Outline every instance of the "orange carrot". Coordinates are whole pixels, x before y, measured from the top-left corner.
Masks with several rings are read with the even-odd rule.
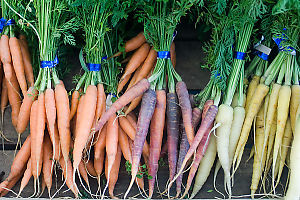
[[[77,110],[78,105],[80,97],[80,94],[78,90],[75,90],[72,95],[71,104],[70,116],[70,120],[73,118]]]
[[[144,32],[140,32],[140,33],[125,43],[125,52],[129,52],[134,50],[138,48],[146,42],[146,39],[144,35]],[[112,57],[120,56],[123,53],[121,52],[119,52],[117,53]]]
[[[83,151],[85,146],[88,141],[90,132],[95,115],[96,106],[97,100],[97,87],[93,85],[89,85],[86,91],[85,95],[82,109],[82,113],[79,117],[76,126],[75,135],[75,139],[73,153],[73,164],[74,170],[77,170],[79,164],[81,160],[82,154]]]
[[[94,177],[97,177],[97,174],[95,169],[94,166],[93,162],[91,160],[87,160],[89,161],[85,162],[85,167],[89,174]]]
[[[150,48],[149,44],[145,43],[133,54],[133,55],[129,62],[128,63],[122,76],[119,83],[117,91],[118,91],[118,94],[121,91],[128,81],[131,75],[142,63],[146,58],[149,52]]]
[[[116,118],[116,114],[113,114],[108,121],[107,125],[106,142],[106,156],[108,161],[106,162],[108,163],[106,169],[107,167],[107,181],[103,194],[104,195],[106,189],[109,185],[109,181],[110,181],[111,177],[110,175],[116,159],[116,157],[118,153],[118,127],[119,125],[118,118]]]
[[[63,171],[63,174],[66,180],[66,184],[71,191],[72,191],[76,198],[78,198],[78,192],[74,184],[73,180],[73,176],[72,172],[73,172],[72,164],[69,158],[67,158],[67,164],[66,166],[66,162],[65,162],[63,157],[61,157],[59,161],[59,163]]]
[[[73,130],[72,129],[73,133],[73,137],[76,137],[75,133],[77,132],[75,132],[76,128],[76,124],[80,123],[79,122],[78,119],[79,121],[79,116],[83,115],[82,114],[82,109],[84,101],[84,98],[85,94],[84,94],[80,97],[79,101],[75,117],[73,120],[74,125],[75,123]]]
[[[20,196],[21,193],[28,183],[32,175],[31,168],[31,160],[30,157],[27,163],[27,167],[24,173],[22,180],[21,180],[19,192],[17,196]]]
[[[8,99],[11,106],[12,112],[11,110],[12,123],[14,127],[17,127],[18,120],[18,116],[20,111],[21,103],[21,98],[19,94],[19,88],[20,90],[14,71],[12,71],[12,74],[10,82],[6,79],[6,84],[8,92]]]
[[[98,137],[95,144],[94,149],[94,168],[95,168],[98,180],[98,181],[100,180],[100,176],[102,172],[103,168],[104,158],[105,154],[106,138],[107,129],[107,125],[105,125]]]
[[[19,114],[18,118],[17,127],[17,132],[20,134],[24,132],[25,131],[29,121],[30,114],[30,110],[33,103],[36,98],[37,94],[37,90],[33,87],[30,87],[27,92],[27,93],[24,97],[23,103],[21,105]]]
[[[8,92],[7,88],[6,83],[7,82],[5,78],[4,77],[2,84],[1,99],[1,117],[2,123],[3,125],[4,116],[4,112],[6,107],[8,103]]]
[[[106,157],[105,168],[105,174],[107,179],[109,183],[108,187],[109,191],[109,194],[112,199],[118,199],[118,198],[114,196],[114,192],[115,185],[118,179],[120,165],[121,159],[121,155],[122,155],[120,146],[118,145],[117,149],[117,153],[115,157],[113,165],[111,169],[110,175],[108,174],[109,172],[108,161],[108,157]]]
[[[5,78],[9,81],[7,82],[11,82],[11,79],[13,75],[12,73],[13,73],[12,59],[11,57],[9,45],[9,37],[7,35],[3,35],[1,36],[0,45],[0,53],[1,61],[3,65],[3,67]]]
[[[52,143],[53,155],[53,159],[57,161],[59,161],[59,160],[61,156],[61,151],[59,139],[59,135],[58,131],[57,122],[55,122],[54,127],[54,133],[51,134],[49,128],[48,121],[45,122],[47,122],[47,126],[48,132],[50,136],[50,139]]]
[[[60,140],[62,154],[66,164],[67,161],[69,156],[70,144],[71,140],[70,127],[70,117],[69,101],[67,92],[65,89],[63,84],[59,84],[55,86],[55,101],[57,112],[57,122]]]
[[[20,37],[19,41],[21,49],[24,65],[25,75],[27,80],[29,84],[29,86],[33,86],[34,84],[34,79],[33,70],[31,62],[31,59],[28,47],[27,41],[24,35],[20,35]]]
[[[142,99],[142,95],[138,97],[133,100],[130,104],[128,108],[125,113],[125,115],[134,110],[140,103]]]
[[[48,190],[49,195],[50,193],[50,192],[52,184],[52,179],[53,165],[54,163],[53,158],[52,147],[50,139],[48,134],[45,134],[43,148],[43,176],[46,186]]]
[[[104,89],[103,84],[98,84],[97,87],[97,105],[95,117],[96,121],[98,121],[102,114],[104,110],[103,107],[105,107],[106,99],[106,97]]]
[[[136,83],[137,77],[140,71],[141,71],[141,67],[143,64],[141,66],[137,68],[137,69],[134,73],[128,85],[126,90],[127,90],[131,87]]]
[[[132,157],[131,153],[130,146],[128,139],[128,137],[125,132],[124,132],[120,126],[119,127],[119,145],[124,158],[131,163],[132,163]]]
[[[150,131],[150,145],[149,166],[149,174],[152,178],[153,179],[149,179],[149,197],[151,198],[153,194],[154,189],[154,185],[158,168],[158,162],[160,154],[162,142],[164,127],[165,118],[166,104],[166,94],[164,90],[159,90],[157,91],[156,92],[157,100],[155,110],[153,116],[151,120]]]
[[[36,125],[34,132],[32,136],[31,148],[31,152],[32,160],[31,159],[32,165],[32,172],[33,176],[37,181],[39,174],[40,176],[43,161],[42,159],[42,155],[44,135],[46,119],[45,102],[45,97],[44,93],[40,93],[38,97],[37,104]]]
[[[9,44],[12,60],[14,70],[16,74],[17,79],[21,89],[23,96],[25,96],[27,92],[27,84],[25,76],[24,65],[21,49],[19,42],[19,40],[15,37],[11,37],[9,40]]]
[[[89,187],[90,187],[89,184],[88,175],[86,170],[85,165],[82,160],[81,160],[78,166],[78,170],[80,174],[88,186]]]

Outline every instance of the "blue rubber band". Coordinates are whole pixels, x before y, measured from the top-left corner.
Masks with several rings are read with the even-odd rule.
[[[170,51],[158,51],[157,53],[157,57],[161,59],[170,59]]]
[[[102,61],[104,60],[108,60],[106,59],[109,57],[105,56],[103,58],[102,56]]]
[[[110,95],[114,97],[118,97],[113,93],[109,93],[109,95]]]
[[[101,64],[98,64],[88,63],[86,64],[87,66],[89,71],[100,71],[101,69]]]
[[[296,49],[290,46],[283,47],[281,44],[282,41],[286,41],[288,39],[287,35],[283,32],[282,32],[281,36],[280,34],[276,35],[278,37],[273,37],[274,42],[275,42],[278,47],[279,51],[281,51],[290,52],[290,54],[295,55],[296,55]],[[286,30],[286,28],[283,28],[283,31],[287,31]]]
[[[268,61],[268,59],[269,55],[259,51],[256,51],[255,54],[256,55],[266,61]]]
[[[15,25],[15,23],[14,19],[12,19],[6,20],[6,19],[2,17],[0,20],[0,33],[2,33],[5,26],[8,26]]]
[[[57,55],[56,56],[54,60],[55,61],[41,61],[40,64],[40,68],[51,68],[56,67],[56,65],[60,63],[59,62]]]
[[[241,60],[245,60],[246,54],[247,53],[241,52],[235,52],[235,57],[233,58]]]

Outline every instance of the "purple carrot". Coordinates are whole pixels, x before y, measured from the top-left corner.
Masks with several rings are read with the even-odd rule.
[[[176,92],[178,96],[179,103],[181,110],[183,122],[186,133],[189,143],[190,145],[193,141],[194,137],[194,129],[192,123],[192,112],[191,103],[189,97],[188,91],[186,85],[183,81],[179,81],[176,85]]]
[[[158,164],[161,148],[164,129],[165,118],[166,104],[166,94],[165,90],[158,90],[157,92],[156,90],[157,99],[155,108],[153,116],[151,120],[150,131],[150,141],[149,168],[149,175],[153,178],[148,180],[149,184],[149,198],[151,198],[153,194],[155,182],[155,180],[158,168]]]
[[[125,194],[124,199],[125,199],[131,188],[135,180],[136,176],[137,175],[140,161],[143,147],[145,142],[149,127],[150,121],[153,115],[156,102],[156,94],[154,90],[150,89],[148,89],[144,94],[142,99],[141,108],[139,114],[137,125],[137,132],[134,141],[134,145],[132,151],[132,163],[131,174],[132,176],[130,184]]]
[[[195,160],[194,160],[190,169],[187,182],[184,193],[182,196],[183,198],[187,194],[191,186],[193,180],[197,171],[199,165],[206,151],[210,140],[210,136],[211,136],[210,132],[213,126],[213,124],[211,124],[210,128],[205,132],[203,137],[197,149]],[[213,100],[209,100],[205,103],[202,115],[203,120],[204,119],[210,106],[213,105]]]
[[[201,124],[194,139],[192,144],[191,144],[189,149],[184,159],[182,166],[180,170],[174,179],[169,183],[168,190],[169,190],[171,185],[178,177],[182,172],[187,162],[192,156],[196,150],[199,144],[205,133],[209,130],[213,123],[218,111],[218,107],[214,105],[213,105],[211,106],[210,106],[204,119],[203,119]]]
[[[200,108],[196,107],[194,109],[193,107],[192,114],[192,124],[194,128],[195,129],[196,129],[201,119],[202,110]]]
[[[182,133],[180,145],[180,147],[178,159],[176,173],[178,174],[179,171],[182,165],[182,163],[187,152],[189,148],[189,143],[183,126],[181,132]],[[183,175],[182,173],[176,180],[176,189],[177,193],[175,198],[177,198],[181,192],[181,187]]]
[[[168,147],[167,142],[163,144],[160,154],[160,159],[164,157],[167,153],[168,151]]]
[[[175,93],[168,93],[167,96],[167,133],[168,153],[169,173],[169,178],[171,181],[174,177],[176,172],[176,168],[178,152],[178,147],[179,127],[179,115],[178,102],[177,97]]]
[[[190,94],[189,97],[192,109],[193,108],[197,107],[196,106],[196,103],[194,97],[194,95]]]
[[[96,124],[94,128],[94,132],[98,132],[97,131],[101,132],[101,130],[110,117],[118,111],[125,106],[130,102],[137,97],[141,96],[143,93],[149,89],[150,85],[149,81],[147,79],[143,79],[126,91],[121,97],[117,99],[107,111],[102,115],[100,119]]]

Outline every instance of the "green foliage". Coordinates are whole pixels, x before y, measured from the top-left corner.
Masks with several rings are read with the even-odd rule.
[[[141,165],[143,166],[139,166],[139,169],[136,177],[139,178],[143,178],[143,176],[147,176],[148,179],[152,179],[153,177],[149,175],[148,170],[146,164]],[[128,161],[126,161],[125,165],[126,171],[130,176],[131,174],[132,164]]]

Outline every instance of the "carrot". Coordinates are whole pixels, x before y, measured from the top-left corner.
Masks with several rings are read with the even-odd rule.
[[[137,76],[134,83],[132,84],[134,84],[143,79],[144,78],[146,78],[148,74],[149,74],[151,70],[155,65],[157,58],[157,53],[154,49],[153,47],[152,47],[147,57],[144,62],[140,68],[140,71],[137,71]]]
[[[251,197],[254,198],[255,193],[258,187],[259,182],[265,163],[266,155],[262,152],[265,150],[263,145],[264,141],[264,106],[261,106],[261,107],[256,118],[255,129],[255,141],[254,146],[255,144],[255,149],[253,165],[252,181],[250,189],[251,189]]]
[[[77,170],[79,164],[81,160],[83,150],[88,140],[90,132],[95,115],[96,106],[97,100],[97,87],[93,85],[89,85],[86,91],[85,95],[82,109],[82,113],[79,117],[76,126],[75,135],[75,139],[73,153],[73,164],[74,170]]]
[[[131,124],[127,118],[123,117],[119,117],[119,122],[122,129],[128,136],[130,139],[135,140],[136,132],[136,130]],[[143,147],[143,154],[147,156],[148,158],[150,150],[149,149],[149,145],[146,140]]]
[[[149,179],[149,198],[151,198],[153,194],[154,187],[156,176],[158,169],[158,164],[160,152],[161,150],[165,119],[166,103],[166,94],[165,90],[157,90],[156,93],[156,103],[154,112],[151,120],[150,129],[150,141],[149,168],[149,174],[152,178],[153,179]]]
[[[196,107],[194,109],[193,107],[192,114],[192,122],[194,129],[196,129],[201,119],[202,114],[202,110],[200,108]]]
[[[9,193],[11,188],[13,188],[15,185],[19,180],[22,176],[25,171],[26,168],[24,167],[16,177],[9,182],[6,182],[5,185],[1,186],[0,184],[0,190],[3,190],[1,191],[0,192],[0,197],[2,197]]]
[[[25,131],[29,121],[30,114],[30,110],[33,103],[36,98],[37,94],[37,90],[33,87],[30,87],[27,92],[27,93],[24,97],[23,103],[21,105],[19,114],[18,118],[17,127],[17,131],[19,135]]]
[[[81,160],[78,166],[78,169],[79,173],[82,177],[86,183],[88,187],[89,189],[90,187],[89,181],[88,177],[87,170],[86,170],[84,162]]]
[[[293,132],[294,133],[295,133],[295,129],[294,131],[295,126],[296,116],[296,112],[300,104],[300,85],[292,85],[291,89],[292,91],[291,95],[290,108],[290,113],[291,125]]]
[[[4,77],[2,84],[1,99],[1,114],[2,126],[3,124],[4,116],[4,112],[6,107],[8,103],[8,92],[7,88],[6,83],[7,82],[5,78]]]
[[[300,161],[299,163],[300,157],[300,153],[299,155],[300,149],[300,143],[299,145],[300,140],[299,135],[300,137],[300,105],[297,110],[295,125],[294,139],[293,139],[291,151],[290,156],[290,177],[288,189],[285,196],[285,199],[292,199],[294,200],[299,199],[300,195],[300,189],[299,191],[300,186],[299,175]]]
[[[142,104],[141,107],[138,119],[138,126],[136,135],[134,139],[134,147],[132,151],[133,156],[132,159],[132,165],[131,174],[132,176],[130,184],[124,196],[125,199],[127,196],[132,186],[138,172],[139,165],[143,147],[144,142],[145,144],[146,137],[149,127],[150,121],[154,112],[154,110],[156,102],[156,94],[154,90],[150,89],[148,90],[147,90],[143,96]]]
[[[19,42],[19,40],[15,37],[10,37],[9,41],[9,45],[12,59],[13,67],[16,74],[16,76],[22,92],[24,96],[26,95],[27,91],[27,85],[25,76],[24,65],[21,49]]]
[[[105,113],[105,109],[102,108],[105,107],[106,103],[106,97],[104,89],[103,84],[98,84],[97,87],[97,105],[96,112],[95,117],[96,115],[96,121],[99,120],[99,119],[103,113],[104,111]]]
[[[73,180],[73,176],[72,171],[73,173],[72,164],[69,158],[67,158],[67,165],[66,162],[65,162],[63,157],[61,157],[59,161],[59,163],[63,171],[63,174],[66,180],[66,184],[71,191],[72,191],[76,198],[78,198],[78,191],[74,184]]]
[[[192,193],[190,197],[190,199],[194,198],[196,195],[200,190],[206,181],[209,176],[210,172],[214,163],[217,152],[216,143],[215,139],[216,139],[214,135],[212,135],[205,154],[199,165],[197,174],[195,180],[195,182]]]
[[[127,90],[134,85],[137,81],[136,80],[138,75],[141,70],[141,67],[143,64],[141,66],[137,68],[137,69],[134,73],[128,85],[126,90]],[[145,78],[144,76],[143,78]]]
[[[194,161],[193,162],[189,173],[187,182],[184,193],[181,197],[185,197],[188,192],[190,188],[195,175],[197,171],[199,165],[208,147],[208,145],[210,141],[210,130],[212,129],[213,123],[211,126],[206,132],[201,140],[196,152],[196,156]],[[207,100],[205,104],[203,109],[202,118],[204,119],[210,106],[214,104],[213,100]],[[180,192],[180,190],[178,194],[178,191],[176,196],[179,196]]]
[[[40,93],[38,97],[37,104],[37,109],[36,120],[35,117],[32,119],[37,121],[36,122],[34,129],[32,137],[31,147],[31,151],[32,173],[35,180],[37,180],[39,175],[40,175],[43,161],[42,159],[42,155],[44,135],[45,126],[46,120],[45,101],[45,97],[44,93]],[[32,113],[35,110],[31,110]]]
[[[64,87],[63,84],[59,84],[55,86],[55,101],[57,112],[57,122],[61,147],[63,157],[66,163],[68,164],[67,162],[69,155],[70,143],[71,139],[70,130],[70,117],[69,101],[67,92]]]
[[[192,123],[192,110],[190,102],[189,97],[188,91],[186,85],[183,81],[179,81],[176,85],[176,92],[178,96],[179,104],[181,109],[183,122],[187,137],[190,144],[191,144],[194,138],[194,131]]]
[[[94,149],[94,168],[95,168],[98,179],[98,181],[100,180],[100,176],[102,172],[103,168],[104,157],[105,155],[106,137],[107,129],[107,125],[105,125],[98,137],[98,139],[95,144]]]
[[[179,129],[179,116],[178,101],[177,97],[175,93],[168,93],[167,96],[167,135],[168,151],[169,173],[169,180],[173,180],[174,177],[176,173],[176,168],[178,152],[177,149],[178,145]]]
[[[133,54],[133,56],[132,57],[126,66],[125,70],[120,80],[117,91],[119,93],[123,88],[126,84],[130,78],[131,75],[142,63],[146,59],[149,52],[150,48],[149,44],[145,43]]]
[[[119,124],[115,114],[113,115],[112,115],[108,121],[107,127],[106,140],[106,145],[107,165],[107,182],[103,192],[102,199],[106,190],[110,183],[111,176],[110,175],[114,165],[118,152],[118,128]]]
[[[289,117],[286,123],[286,124],[282,141],[281,149],[280,150],[279,163],[277,179],[275,186],[275,189],[279,183],[283,169],[285,165],[285,163],[288,153],[288,151],[292,141],[292,130],[290,117]]]
[[[130,112],[134,110],[140,103],[142,100],[142,95],[140,96],[135,98],[130,104],[128,108],[125,113],[126,116],[129,112]]]
[[[181,138],[179,152],[177,164],[176,171],[176,173],[178,173],[182,165],[182,163],[187,152],[189,148],[189,144],[184,127],[181,127]],[[182,182],[183,176],[183,174],[181,174],[176,180],[176,198],[180,195],[181,191]]]
[[[30,52],[29,52],[27,43],[26,39],[24,35],[20,35],[20,37],[19,41],[22,55],[24,64],[25,75],[28,82],[30,86],[33,86],[34,84],[34,79],[33,70],[31,62]]]
[[[78,90],[75,90],[72,95],[71,104],[70,116],[70,120],[73,118],[77,110],[78,105],[80,97],[80,94]]]
[[[174,68],[176,65],[176,57],[175,44],[173,41],[170,48],[170,53],[171,61]]]
[[[18,116],[20,111],[21,103],[21,98],[19,94],[19,86],[14,71],[12,71],[12,76],[10,82],[6,79],[6,84],[8,92],[8,99],[11,106],[12,112],[11,110],[12,123],[14,127],[17,127],[18,120]]]
[[[79,122],[80,117],[82,114],[82,109],[83,107],[85,94],[84,94],[80,97],[79,101],[78,106],[75,117],[73,120],[74,124],[75,124],[73,130],[72,129],[73,133],[73,137],[76,137],[76,125],[81,122]]]
[[[205,117],[202,121],[200,126],[196,134],[192,144],[191,144],[189,149],[182,163],[182,167],[174,178],[169,184],[168,188],[169,190],[170,186],[180,175],[185,167],[188,161],[194,153],[202,138],[206,131],[210,128],[213,123],[218,111],[218,107],[214,105],[213,105],[211,106],[210,106]]]
[[[150,84],[148,80],[146,79],[142,79],[142,80],[132,87],[126,92],[118,99],[114,102],[110,108],[105,112],[95,126],[95,127],[94,131],[98,131],[102,129],[104,125],[108,120],[111,116],[135,98],[139,96],[145,92],[150,86]]]
[[[244,122],[240,136],[239,142],[238,142],[236,150],[233,161],[234,170],[235,172],[240,163],[242,154],[243,154],[244,147],[247,141],[251,127],[254,118],[258,112],[262,102],[269,90],[269,86],[263,84],[259,84],[256,89],[252,97]]]
[[[116,154],[114,162],[109,176],[108,172],[109,174],[108,161],[108,157],[106,157],[105,166],[105,175],[109,183],[108,190],[109,188],[109,194],[112,199],[118,199],[118,198],[114,196],[114,191],[115,185],[118,179],[120,165],[121,159],[121,155],[122,155],[120,146],[118,144],[117,150],[117,154]]]
[[[118,139],[120,148],[124,158],[131,163],[132,163],[132,157],[129,143],[128,138],[128,137],[125,132],[124,132],[120,126],[119,127],[118,132],[119,134]]]
[[[28,183],[32,175],[31,168],[31,160],[30,157],[27,163],[27,167],[25,171],[22,179],[20,185],[19,193],[18,193],[17,197],[19,197],[21,193]]]
[[[8,82],[12,82],[11,81],[13,74],[13,70],[12,61],[9,44],[9,37],[7,35],[3,35],[1,36],[0,45],[0,53],[1,61],[3,65],[4,75]]]
[[[144,35],[144,32],[140,32],[140,33],[131,39],[126,42],[125,45],[125,52],[129,52],[134,50],[138,48],[143,45],[146,41],[146,39]],[[121,52],[119,52],[117,53],[112,57],[120,56],[123,53]]]
[[[275,165],[277,161],[278,152],[281,145],[285,127],[289,112],[289,107],[291,94],[291,90],[290,86],[286,85],[282,85],[279,91],[278,99],[277,116],[277,127],[274,144],[273,155],[273,165],[272,165],[273,183],[274,183],[275,176],[274,178],[275,169]]]
[[[160,158],[162,158],[167,154],[168,148],[167,150],[168,146],[167,142],[165,143],[164,143],[161,149]]]
[[[49,196],[50,194],[51,187],[52,185],[52,181],[53,165],[54,163],[53,158],[52,147],[50,139],[48,134],[46,134],[44,138],[43,151],[43,176],[46,186],[48,190]]]
[[[59,139],[59,135],[58,131],[57,122],[55,122],[54,127],[54,132],[52,135],[49,129],[48,120],[47,122],[47,126],[48,132],[50,136],[50,139],[52,143],[53,154],[53,158],[55,161],[59,161],[61,155],[61,151]]]
[[[97,174],[95,169],[94,166],[93,162],[91,160],[87,160],[89,161],[85,162],[85,167],[89,175],[94,176],[92,177],[97,177]]]
[[[256,89],[259,83],[260,77],[256,75],[254,75],[248,87],[247,91],[246,104],[245,111],[248,112],[248,107],[249,109],[250,102],[254,93],[255,93],[255,89]]]

